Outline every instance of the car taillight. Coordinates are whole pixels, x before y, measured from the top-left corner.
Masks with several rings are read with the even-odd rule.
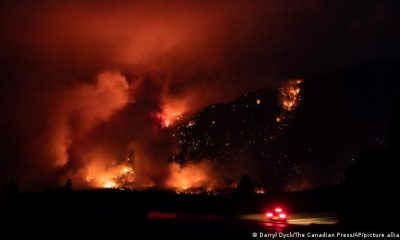
[[[271,213],[266,213],[267,218],[268,217],[272,217],[274,215]]]
[[[282,209],[280,208],[275,208],[275,212],[279,212],[278,213],[282,212]]]
[[[280,215],[279,213],[279,218],[284,219],[286,218],[286,214],[282,213]]]

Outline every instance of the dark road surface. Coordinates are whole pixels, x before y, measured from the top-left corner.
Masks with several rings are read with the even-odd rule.
[[[257,238],[262,234],[281,232],[323,232],[328,231],[333,232],[336,228],[337,218],[337,214],[333,213],[300,213],[292,214],[286,223],[274,223],[265,221],[264,214],[250,214],[233,216],[228,218],[224,218],[217,215],[185,215],[173,213],[150,212],[147,217],[143,230],[153,237],[160,239],[164,237],[171,236],[186,239],[190,239],[200,237],[213,237],[225,239],[249,239],[254,238],[252,234],[257,234]]]

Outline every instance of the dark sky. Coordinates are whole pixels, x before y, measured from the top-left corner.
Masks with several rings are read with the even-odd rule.
[[[0,178],[2,182],[15,178],[25,189],[38,189],[51,186],[72,176],[81,187],[91,185],[84,181],[90,175],[102,174],[128,158],[130,152],[136,152],[133,160],[138,180],[143,185],[167,186],[175,170],[166,161],[176,153],[174,139],[169,137],[165,126],[181,114],[191,115],[210,104],[231,102],[245,92],[265,88],[276,88],[290,79],[307,79],[363,63],[397,59],[400,53],[399,14],[399,1],[368,1],[362,0],[314,1],[310,0],[286,1],[153,1],[149,2],[129,1],[40,1],[2,1],[0,9],[0,115],[1,150],[0,157]]]

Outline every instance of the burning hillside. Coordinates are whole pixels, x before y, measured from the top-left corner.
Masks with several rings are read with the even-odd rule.
[[[348,99],[334,100],[335,105],[304,108],[299,114],[300,106],[312,99],[308,106],[338,98],[325,93],[336,89],[325,83],[320,87],[307,90],[301,80],[286,80],[316,76],[362,62],[398,56],[396,36],[398,12],[390,3],[367,3],[362,9],[357,2],[343,0],[330,3],[319,1],[299,1],[289,4],[283,1],[167,1],[61,1],[36,0],[25,4],[18,1],[5,1],[0,9],[1,54],[0,85],[0,141],[0,182],[5,183],[14,178],[24,191],[58,187],[71,177],[75,188],[141,188],[156,187],[176,190],[194,187],[207,189],[228,186],[243,174],[247,174],[258,183],[281,189],[289,179],[306,172],[309,160],[337,162],[334,147],[343,142],[344,136],[328,137],[340,131],[355,116],[349,116],[342,122],[343,112],[333,110],[352,106]],[[339,88],[351,95],[366,86],[362,81],[352,86],[343,83]],[[377,121],[359,128],[356,133],[363,133],[372,126],[383,126]],[[352,154],[341,153],[341,165],[353,157],[353,152],[349,150]],[[347,13],[337,22],[338,9],[346,9]],[[374,76],[387,77],[374,72],[361,79]],[[340,147],[347,149],[362,139]],[[316,134],[314,128],[319,126],[323,136]],[[344,123],[339,126],[327,127],[328,123]],[[312,92],[319,98],[305,98]],[[294,126],[293,121],[298,115],[300,120]],[[326,21],[334,24],[329,27],[325,26]],[[353,122],[352,129],[361,125]],[[371,102],[360,97],[366,105]],[[315,139],[306,139],[314,133]],[[362,105],[360,110],[371,107]],[[372,49],[371,46],[386,46]],[[339,166],[335,176],[341,171]],[[345,114],[354,111],[347,109]],[[377,111],[376,116],[384,115]]]
[[[85,182],[89,187],[127,189],[142,189],[150,187],[158,187],[173,190],[177,192],[192,192],[202,191],[209,192],[230,187],[241,175],[251,171],[254,166],[247,165],[248,158],[260,157],[249,155],[255,145],[271,146],[278,139],[290,119],[290,112],[294,110],[300,98],[300,80],[293,80],[276,90],[272,90],[249,93],[229,104],[223,105],[211,105],[204,110],[190,117],[184,112],[175,113],[168,110],[161,111],[153,116],[155,127],[152,142],[157,141],[151,150],[158,152],[157,145],[169,148],[165,150],[171,154],[164,156],[163,168],[159,170],[163,177],[163,181],[157,182],[141,170],[145,162],[139,157],[144,155],[144,159],[151,163],[156,163],[146,154],[137,149],[143,147],[140,142],[130,149],[130,154],[126,154],[122,161],[113,161],[107,166],[101,158],[105,156],[100,154],[97,159],[94,154],[90,164],[84,167],[79,171],[78,178],[84,176]],[[282,121],[275,121],[276,117]],[[234,168],[240,165],[239,169]]]

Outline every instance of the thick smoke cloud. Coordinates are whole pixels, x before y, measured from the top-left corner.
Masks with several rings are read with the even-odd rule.
[[[365,61],[389,58],[398,54],[393,46],[398,42],[398,35],[393,35],[397,18],[395,4],[391,2],[341,1],[330,2],[316,1],[157,1],[146,2],[132,1],[43,1],[17,1],[3,2],[0,11],[1,86],[0,105],[1,156],[0,169],[1,182],[14,178],[26,189],[44,188],[72,176],[84,176],[89,166],[101,167],[125,160],[130,151],[142,161],[134,163],[144,176],[140,177],[145,183],[149,177],[156,185],[162,185],[168,177],[168,171],[163,171],[168,157],[175,148],[159,121],[170,121],[178,115],[197,111],[211,103],[228,101],[246,91],[275,86],[285,79],[311,76]]]

